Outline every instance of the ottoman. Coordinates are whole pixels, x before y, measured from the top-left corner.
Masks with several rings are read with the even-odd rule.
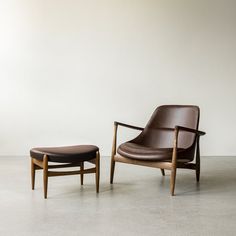
[[[96,177],[96,191],[98,194],[99,190],[100,164],[100,160],[99,147],[92,145],[78,145],[74,146],[54,147],[43,147],[33,148],[30,150],[31,162],[31,174],[32,190],[34,190],[35,184],[35,174],[36,170],[43,169],[44,196],[45,200],[47,197],[48,181],[48,177],[56,176],[73,175],[80,175],[81,179],[81,185],[83,185],[83,178],[84,174],[95,173]],[[66,167],[79,167],[79,170],[61,171],[51,171],[50,169],[68,168]],[[95,165],[93,168],[84,169],[84,162],[89,162]]]

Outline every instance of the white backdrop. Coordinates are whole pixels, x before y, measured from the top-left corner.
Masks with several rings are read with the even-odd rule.
[[[113,127],[113,121],[117,120],[137,125],[144,126],[156,106],[163,104],[195,104],[200,106],[201,110],[200,128],[207,132],[201,143],[203,155],[236,155],[236,4],[235,0],[161,0],[39,0],[0,0],[0,155],[26,155],[31,147],[36,146],[64,145],[86,143],[91,143],[100,146],[102,155],[109,155],[111,150]],[[132,135],[122,129],[122,136],[126,138]]]

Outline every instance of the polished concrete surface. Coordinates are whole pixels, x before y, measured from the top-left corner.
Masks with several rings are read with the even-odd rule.
[[[116,167],[115,178],[113,186],[109,185],[109,170],[110,158],[102,157],[101,168],[101,176],[100,195],[95,193],[94,175],[90,174],[85,176],[84,186],[80,186],[79,176],[73,176],[53,177],[49,178],[48,200],[43,200],[42,173],[38,172],[36,179],[36,189],[32,191],[30,185],[30,167],[29,158],[23,157],[0,157],[0,236],[11,235],[23,236],[34,235],[115,235],[119,236],[146,235],[236,235],[236,157],[202,157],[202,172],[200,185],[196,184],[194,171],[188,170],[177,170],[176,197],[171,197],[169,193],[169,171],[165,177],[161,177],[161,170],[118,163]]]

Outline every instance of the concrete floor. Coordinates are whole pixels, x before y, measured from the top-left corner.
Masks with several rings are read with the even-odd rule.
[[[23,236],[32,235],[117,235],[182,235],[236,235],[236,157],[203,157],[201,181],[199,185],[196,184],[194,171],[188,170],[179,170],[177,174],[176,197],[171,197],[169,193],[169,173],[163,178],[160,171],[161,170],[124,164],[117,164],[116,168],[114,186],[109,185],[109,158],[102,158],[101,167],[101,183],[99,196],[95,192],[94,175],[85,175],[85,186],[80,186],[79,176],[54,177],[49,179],[49,185],[48,200],[43,200],[42,176],[41,172],[36,175],[36,188],[33,192],[30,187],[30,171],[29,158],[23,157],[1,157],[0,162],[0,236],[11,235]]]

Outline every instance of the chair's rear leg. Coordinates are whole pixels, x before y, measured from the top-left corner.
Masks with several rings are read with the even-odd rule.
[[[112,157],[111,161],[111,165],[110,176],[110,184],[113,184],[114,175],[115,167],[115,162]]]
[[[47,198],[48,182],[48,159],[47,155],[44,155],[43,162],[43,174],[44,190],[44,196],[45,200]]]
[[[198,183],[200,180],[200,159],[199,162],[196,162],[196,179]]]
[[[199,139],[198,137],[197,143],[196,158],[196,179],[198,183],[200,179],[200,150],[199,143]]]
[[[32,157],[31,159],[31,180],[32,190],[34,190],[35,184],[35,168],[36,170],[35,165]]]
[[[165,176],[165,170],[163,169],[161,169],[162,176]]]

